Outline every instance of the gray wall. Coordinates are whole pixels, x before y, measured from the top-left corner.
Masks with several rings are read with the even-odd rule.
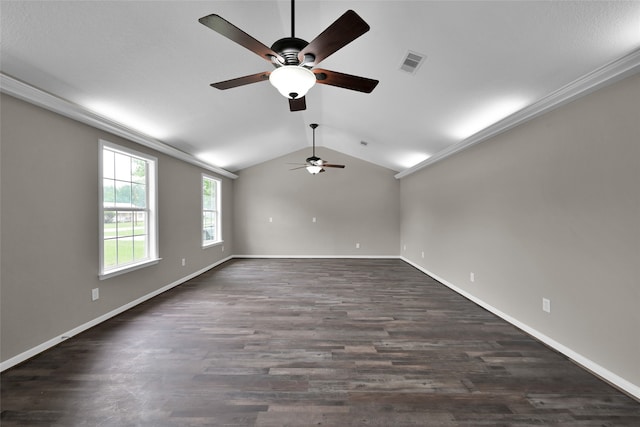
[[[631,382],[640,386],[640,75],[635,75],[557,109],[510,131],[431,166],[401,180],[402,254],[406,259]],[[551,314],[541,311],[542,297],[551,299]],[[475,282],[470,282],[470,272],[475,272]]]
[[[323,147],[317,147],[316,155],[332,163],[345,164],[345,169],[331,169],[314,176],[303,169],[291,171],[294,166],[286,163],[302,163],[311,153],[310,147],[240,171],[235,182],[235,221],[234,238],[236,255],[273,256],[398,256],[400,222],[399,181],[394,178],[394,171],[366,162]]]
[[[2,94],[2,125],[0,137],[1,270],[1,357],[3,361],[225,258],[229,254],[248,255],[371,256],[401,256],[634,384],[640,384],[640,280],[640,74],[600,90],[407,177],[396,181],[391,171],[321,147],[317,154],[348,168],[311,176],[303,170],[289,171],[288,162],[299,162],[310,154],[307,149],[241,171],[236,182],[223,178],[224,254],[219,246],[205,250],[200,247],[199,168],[166,156]],[[160,255],[163,259],[158,265],[103,281],[97,279],[98,264],[97,163],[100,137],[159,157]],[[551,299],[551,314],[541,311],[542,297]],[[101,299],[91,302],[91,288],[100,287]],[[180,258],[187,257],[187,267],[180,266]],[[469,281],[469,272],[475,272],[475,283]]]
[[[224,254],[221,246],[201,249],[200,187],[202,169],[3,94],[1,98],[2,124],[0,137],[1,175],[1,305],[0,309],[1,337],[1,358],[3,362],[15,356],[219,261],[233,253],[232,228],[233,181],[222,177]],[[102,281],[98,280],[98,142],[100,138],[154,155],[158,158],[159,252],[162,259],[159,264]],[[91,288],[100,289],[100,299],[92,303]],[[186,258],[186,267],[181,266],[182,257]]]

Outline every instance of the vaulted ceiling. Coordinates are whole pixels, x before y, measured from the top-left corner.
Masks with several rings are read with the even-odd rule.
[[[233,172],[311,145],[310,123],[319,123],[316,143],[400,172],[457,145],[488,126],[540,100],[588,74],[640,48],[640,1],[297,1],[295,9],[295,35],[310,42],[348,9],[354,9],[372,29],[320,63],[323,68],[380,80],[373,93],[368,94],[316,84],[306,96],[307,110],[290,113],[287,100],[266,81],[223,91],[209,87],[210,83],[274,69],[258,56],[199,23],[199,19],[214,12],[268,46],[291,33],[291,1],[1,1],[0,6],[2,39],[0,67],[4,74],[69,101],[176,148],[211,165]],[[399,69],[409,51],[427,57],[414,75]]]

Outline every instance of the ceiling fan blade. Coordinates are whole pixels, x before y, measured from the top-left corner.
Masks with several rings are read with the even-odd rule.
[[[289,102],[290,110],[291,112],[306,110],[306,102],[305,97],[300,97],[302,98],[290,99],[289,98]]]
[[[345,165],[334,164],[330,164],[324,163],[322,165],[323,169],[325,167],[342,168],[345,168]]]
[[[380,81],[372,79],[337,72],[323,69],[313,69],[313,71],[316,76],[316,82],[320,84],[324,84],[367,93],[371,93]]]
[[[298,59],[308,65],[312,66],[317,64],[332,54],[368,31],[370,27],[357,13],[352,10],[348,10],[298,53]],[[314,59],[305,58],[305,55],[313,55]]]
[[[211,84],[209,85],[213,87],[222,90],[224,90],[250,84],[268,80],[270,72],[262,72],[256,74],[245,76]]]
[[[279,61],[284,62],[284,60],[281,56],[265,45],[240,29],[216,14],[212,14],[201,18],[198,21],[202,24],[260,56],[267,61],[272,62],[272,57],[278,58]]]
[[[295,170],[302,169],[307,167],[307,165],[303,166],[302,166],[290,169],[288,170]]]

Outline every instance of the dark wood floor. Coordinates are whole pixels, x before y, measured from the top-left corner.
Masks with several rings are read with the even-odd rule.
[[[1,425],[110,426],[504,426],[640,426],[640,404],[488,312],[456,294],[400,260],[233,260],[179,287],[75,337],[2,374]]]

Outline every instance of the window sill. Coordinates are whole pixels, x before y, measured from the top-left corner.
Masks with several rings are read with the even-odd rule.
[[[216,241],[209,243],[204,244],[203,243],[202,248],[205,249],[222,245],[224,242],[224,240],[218,240],[220,241]]]
[[[99,274],[99,279],[102,280],[108,279],[117,276],[140,269],[146,267],[153,265],[158,264],[162,258],[157,258],[149,260],[143,262],[119,268],[119,269],[110,270],[107,272]]]

